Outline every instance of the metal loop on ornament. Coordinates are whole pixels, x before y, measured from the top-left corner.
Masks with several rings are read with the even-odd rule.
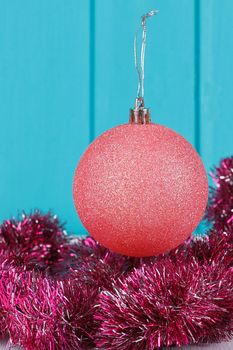
[[[134,40],[134,56],[135,66],[137,73],[138,77],[138,81],[137,98],[144,98],[144,66],[145,58],[146,38],[146,20],[150,17],[151,17],[155,15],[160,11],[156,10],[152,10],[141,17],[141,24],[139,28],[137,29]],[[137,52],[137,43],[139,31],[142,29],[142,36],[141,55],[141,59],[140,68],[139,68]]]

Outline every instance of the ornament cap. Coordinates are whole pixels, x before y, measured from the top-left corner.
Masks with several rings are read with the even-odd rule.
[[[150,110],[144,106],[144,99],[141,97],[137,97],[135,101],[135,107],[132,109],[130,109],[129,123],[132,124],[148,124],[151,122],[150,115]]]

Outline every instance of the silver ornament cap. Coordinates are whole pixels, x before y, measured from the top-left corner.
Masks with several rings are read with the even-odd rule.
[[[130,110],[129,123],[132,124],[137,124],[141,125],[144,124],[148,124],[151,122],[150,115],[150,110],[144,106],[144,98],[140,97],[137,97],[135,101],[135,107],[131,109]]]

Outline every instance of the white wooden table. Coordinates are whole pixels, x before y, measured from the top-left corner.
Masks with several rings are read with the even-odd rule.
[[[169,348],[170,350],[174,349],[179,350],[179,349],[188,350],[233,350],[233,340],[230,342],[229,342],[218,344],[209,345],[197,346],[185,346],[181,348]],[[22,348],[16,347],[9,347],[9,344],[8,346],[7,341],[3,341],[1,342],[0,343],[0,350],[10,350],[8,349],[15,350],[23,350]],[[165,350],[165,348],[162,349]],[[66,349],[61,349],[64,350]]]

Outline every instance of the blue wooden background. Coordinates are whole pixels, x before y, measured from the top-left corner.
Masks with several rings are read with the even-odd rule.
[[[168,126],[179,132],[193,144],[201,155],[208,170],[223,157],[231,155],[233,147],[233,92],[232,88],[233,66],[233,29],[232,20],[233,4],[232,0],[100,0],[0,0],[0,110],[1,132],[0,163],[0,220],[16,214],[23,209],[27,211],[36,207],[45,211],[51,209],[67,222],[68,231],[83,233],[84,229],[76,215],[72,199],[72,180],[77,161],[91,140],[110,127],[127,122],[129,108],[134,102],[137,83],[133,59],[133,39],[141,15],[154,8],[160,9],[159,15],[148,21],[148,42],[146,56],[146,104],[151,108],[154,121]]]

